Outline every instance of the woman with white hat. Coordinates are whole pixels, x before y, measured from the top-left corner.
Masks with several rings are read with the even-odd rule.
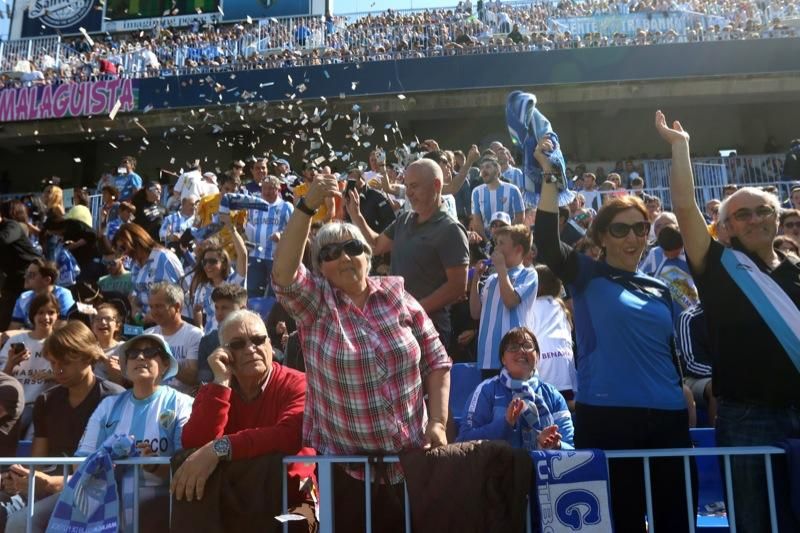
[[[133,388],[117,396],[104,399],[92,415],[76,452],[76,456],[87,456],[96,451],[109,436],[121,433],[134,436],[142,456],[172,456],[181,446],[181,431],[191,413],[193,399],[171,387],[161,384],[176,376],[178,369],[178,363],[163,337],[155,334],[144,334],[127,341],[120,350],[120,363],[124,376],[132,382]],[[141,507],[147,506],[148,512],[140,515],[142,530],[167,530],[169,525],[169,498],[168,489],[169,465],[160,465],[156,467],[142,467],[139,497]],[[133,515],[132,503],[134,474],[141,471],[131,466],[124,473],[122,488],[124,512],[122,520],[129,528],[132,523]]]

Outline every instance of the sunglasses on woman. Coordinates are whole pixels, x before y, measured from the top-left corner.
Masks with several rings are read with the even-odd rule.
[[[256,348],[265,344],[267,340],[267,335],[255,335],[245,338],[235,339],[229,342],[226,346],[231,349],[236,350],[241,350],[247,347],[248,343]]]
[[[333,243],[325,245],[320,249],[318,257],[320,262],[334,261],[340,258],[343,252],[347,253],[348,256],[355,257],[363,254],[366,250],[366,246],[359,240],[354,239],[338,243]]]
[[[220,260],[217,258],[204,258],[202,262],[204,266],[215,265],[220,263]]]
[[[646,221],[642,221],[632,224],[628,224],[620,222],[611,223],[608,228],[608,233],[615,238],[625,238],[630,233],[631,229],[637,237],[643,237],[649,234],[651,223]]]
[[[138,359],[139,355],[141,355],[146,359],[154,359],[157,357],[161,357],[163,353],[163,349],[156,347],[152,347],[150,348],[129,348],[125,353],[127,360],[133,360]]]

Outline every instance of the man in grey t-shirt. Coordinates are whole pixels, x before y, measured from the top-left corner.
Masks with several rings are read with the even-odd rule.
[[[441,195],[443,180],[441,168],[434,161],[423,159],[410,164],[405,171],[406,196],[411,205],[412,211],[403,213],[379,235],[370,229],[360,211],[358,197],[352,193],[347,199],[347,210],[351,219],[361,230],[373,249],[373,256],[392,252],[391,274],[404,277],[406,288],[420,303],[434,323],[444,345],[448,347],[451,330],[449,306],[463,297],[466,293],[469,252],[466,229],[461,224],[448,215],[442,204]]]

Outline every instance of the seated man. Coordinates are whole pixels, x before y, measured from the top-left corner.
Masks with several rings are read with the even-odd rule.
[[[202,500],[207,481],[218,467],[231,470],[237,462],[269,454],[314,455],[314,450],[302,447],[302,425],[306,385],[304,374],[282,366],[273,361],[273,353],[265,325],[259,316],[251,311],[241,310],[231,313],[221,324],[219,330],[221,346],[208,359],[215,381],[200,388],[191,415],[183,431],[182,442],[184,449],[197,448],[183,463],[174,475],[171,488],[176,500]],[[310,490],[313,486],[314,464],[293,464],[288,467],[289,511],[306,517],[308,522],[290,522],[295,530],[314,531],[316,524]],[[200,515],[203,509],[193,506]],[[250,463],[238,467],[249,469]],[[187,525],[181,515],[182,528]],[[280,498],[279,493],[274,493],[273,498]],[[226,521],[235,517],[222,517]]]

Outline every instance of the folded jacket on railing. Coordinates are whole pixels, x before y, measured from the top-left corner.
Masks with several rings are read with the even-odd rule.
[[[534,484],[532,490],[536,496],[531,505],[532,523],[541,525],[541,530],[550,533],[604,533],[613,532],[613,525],[611,516],[607,464],[603,450],[560,451],[543,450],[530,452],[534,463]]]
[[[461,533],[510,532],[522,531],[525,523],[526,501],[530,487],[531,462],[526,450],[513,448],[505,441],[470,441],[427,450],[415,450],[401,454],[400,459],[407,483],[414,533],[453,531]]]

